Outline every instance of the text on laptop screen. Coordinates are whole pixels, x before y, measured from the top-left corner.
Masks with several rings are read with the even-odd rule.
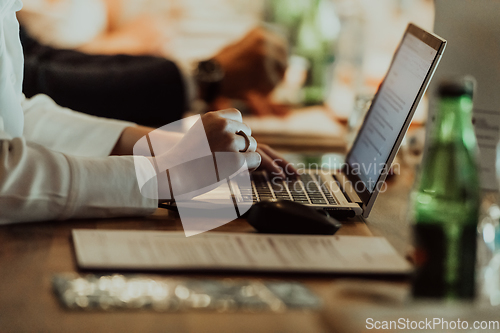
[[[369,113],[355,143],[351,149],[348,162],[352,171],[357,173],[359,177],[369,191],[373,192],[374,188],[407,117],[437,54],[436,50],[414,36],[407,33],[395,57],[384,82],[380,88]]]

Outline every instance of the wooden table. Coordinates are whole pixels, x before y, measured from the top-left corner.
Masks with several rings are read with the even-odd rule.
[[[289,311],[281,314],[271,313],[219,313],[198,311],[181,313],[156,313],[152,311],[124,312],[82,312],[66,310],[60,306],[51,290],[51,279],[54,274],[77,271],[70,239],[70,233],[72,228],[105,229],[171,230],[181,230],[181,223],[176,214],[162,210],[147,218],[110,219],[106,220],[85,220],[0,226],[0,332],[185,332],[329,332],[328,313],[322,311]],[[360,221],[352,221],[344,225],[338,234],[361,235],[370,236],[374,233],[385,236],[402,255],[406,249],[408,232],[405,220],[406,209],[405,203],[412,180],[410,176],[397,176],[390,184],[388,191],[381,194],[367,223]],[[298,280],[305,283],[324,299],[325,303],[335,301],[329,298],[329,293],[336,280],[335,276],[326,277],[298,276],[275,276],[279,278]],[[215,230],[227,232],[252,232],[253,228],[244,220],[236,220]]]

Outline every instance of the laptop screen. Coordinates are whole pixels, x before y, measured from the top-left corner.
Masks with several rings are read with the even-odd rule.
[[[420,39],[410,33],[406,33],[399,48],[383,83],[380,87],[349,154],[347,161],[353,173],[357,174],[367,190],[372,193],[395,145],[416,100],[436,58],[438,51]]]

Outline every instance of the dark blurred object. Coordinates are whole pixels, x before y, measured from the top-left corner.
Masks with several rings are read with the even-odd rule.
[[[264,201],[256,204],[252,207],[247,218],[250,225],[260,232],[265,233],[290,234],[308,234],[331,235],[337,232],[341,225],[338,221],[330,217],[326,211],[320,211],[296,202],[282,200],[275,202]]]
[[[464,96],[468,97],[472,99],[474,90],[474,79],[470,77],[466,77],[462,79],[453,79],[443,80],[439,85],[438,89],[438,93],[439,97],[444,98],[456,98]]]
[[[25,61],[25,69],[23,91],[27,98],[40,93],[48,95],[59,105],[78,111],[98,116],[135,122],[139,124],[157,127],[180,119],[187,106],[186,88],[181,74],[176,64],[167,59],[149,56],[111,55],[91,55],[71,50],[57,49],[42,45],[32,38],[21,27],[21,41],[23,45]]]

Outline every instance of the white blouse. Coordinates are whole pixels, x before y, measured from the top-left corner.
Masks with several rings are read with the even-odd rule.
[[[39,95],[31,99],[25,99],[21,93],[23,60],[18,27],[14,12],[21,8],[20,0],[0,0],[0,224],[74,218],[87,218],[146,215],[152,213],[157,206],[157,201],[143,197],[140,192],[135,172],[134,157],[108,157],[123,130],[133,124],[127,122],[105,119],[82,114],[59,106],[47,96]]]
[[[133,125],[126,122],[104,119],[82,114],[57,106],[51,99],[44,95],[39,95],[22,103],[25,117],[24,137],[12,138],[0,127],[0,224],[61,219],[148,215],[154,212],[158,202],[141,196],[135,173],[134,156],[112,157],[108,156],[124,128]]]

